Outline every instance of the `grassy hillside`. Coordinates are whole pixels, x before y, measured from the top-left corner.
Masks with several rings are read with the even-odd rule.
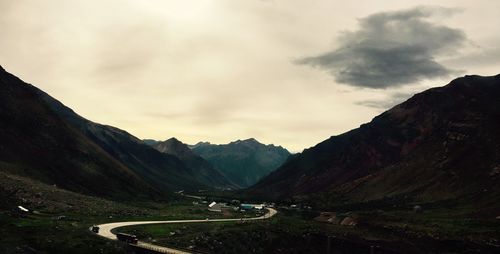
[[[0,234],[0,253],[119,253],[124,253],[125,247],[122,243],[107,240],[95,235],[89,231],[89,227],[95,224],[120,221],[194,219],[217,218],[223,214],[208,212],[205,206],[193,206],[190,200],[185,200],[180,197],[174,197],[167,203],[161,203],[150,201],[134,201],[118,202],[80,194],[40,182],[26,177],[0,172]],[[32,211],[28,213],[23,213],[17,208],[18,204]]]

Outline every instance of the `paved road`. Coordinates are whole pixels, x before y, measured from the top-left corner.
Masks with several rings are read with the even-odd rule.
[[[137,221],[119,222],[109,223],[97,225],[99,227],[99,231],[98,235],[113,240],[117,240],[116,235],[111,232],[111,230],[121,227],[137,225],[158,224],[186,223],[198,223],[217,222],[240,221],[247,221],[267,219],[275,215],[278,212],[272,208],[267,208],[269,212],[259,217],[246,218],[226,219],[212,219],[182,220],[158,221]],[[138,242],[138,246],[145,247],[149,249],[154,248],[164,253],[175,254],[187,254],[188,252],[173,249],[142,242]]]
[[[199,196],[189,195],[185,194],[181,194],[182,196],[191,198],[200,200],[204,198],[205,197]]]

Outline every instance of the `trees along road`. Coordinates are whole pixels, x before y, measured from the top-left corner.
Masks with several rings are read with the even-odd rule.
[[[121,227],[137,225],[158,224],[186,223],[198,223],[217,222],[240,221],[244,221],[261,220],[270,218],[278,212],[272,208],[267,208],[269,212],[259,217],[244,218],[228,219],[207,219],[185,220],[154,221],[137,221],[119,222],[109,223],[97,225],[99,229],[98,235],[112,240],[117,240],[116,235],[111,232],[114,229]],[[137,246],[142,247],[148,249],[153,249],[163,253],[174,254],[189,254],[189,252],[174,249],[155,245],[143,242],[138,242]]]

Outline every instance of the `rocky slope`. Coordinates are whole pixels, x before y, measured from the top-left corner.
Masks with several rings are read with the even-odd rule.
[[[468,76],[454,80],[444,87],[433,88],[415,95],[405,102],[376,117],[370,122],[344,134],[332,137],[294,156],[277,170],[251,188],[248,192],[275,198],[308,196],[320,193],[325,193],[341,202],[360,202],[396,198],[427,201],[458,199],[481,202],[487,206],[499,208],[500,180],[500,75],[490,77]]]

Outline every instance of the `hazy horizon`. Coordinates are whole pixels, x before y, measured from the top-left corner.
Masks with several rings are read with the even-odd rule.
[[[356,128],[390,107],[405,100],[414,93],[436,86],[444,85],[454,78],[465,74],[494,75],[500,73],[500,37],[497,26],[500,22],[500,2],[453,0],[427,1],[385,1],[383,6],[373,2],[349,1],[209,1],[36,1],[22,0],[18,1],[0,1],[2,35],[0,39],[0,63],[6,70],[45,91],[89,120],[121,128],[140,138],[162,140],[175,137],[185,143],[194,144],[200,141],[222,144],[241,139],[254,138],[263,143],[283,146],[293,152],[299,152],[331,136]]]

